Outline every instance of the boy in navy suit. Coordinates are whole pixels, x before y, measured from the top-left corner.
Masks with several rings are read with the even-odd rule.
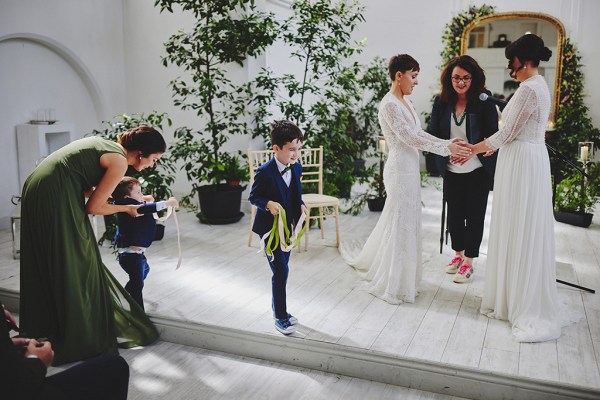
[[[252,205],[256,206],[257,211],[252,230],[262,238],[272,228],[274,217],[280,213],[280,208],[284,208],[290,228],[295,226],[302,213],[306,213],[307,209],[302,200],[301,182],[302,166],[297,162],[303,142],[303,135],[300,129],[292,122],[285,120],[281,120],[271,123],[271,141],[275,155],[272,159],[257,169],[249,198]],[[272,273],[272,307],[274,314],[276,329],[286,335],[293,333],[298,320],[287,312],[286,299],[286,287],[289,269],[288,264],[291,252],[284,252],[278,247],[273,252],[273,258],[267,257]]]
[[[124,287],[136,302],[144,309],[142,292],[144,281],[150,270],[144,251],[150,246],[156,235],[156,224],[153,214],[168,207],[178,208],[178,202],[176,198],[172,197],[165,201],[145,203],[145,200],[153,201],[152,196],[144,196],[141,191],[141,184],[136,178],[125,176],[117,186],[112,195],[115,204],[122,205],[142,205],[136,210],[141,216],[135,218],[126,213],[118,213],[118,228],[116,238],[116,242],[118,249],[118,258],[120,266],[129,274],[129,281]]]

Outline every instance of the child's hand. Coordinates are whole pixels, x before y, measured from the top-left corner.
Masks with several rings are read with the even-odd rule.
[[[279,203],[273,201],[269,201],[266,206],[266,207],[273,216],[275,216],[279,214],[279,210],[281,206]]]
[[[170,197],[166,202],[166,204],[168,207],[177,208],[179,207],[179,203],[177,199],[174,197]]]
[[[154,202],[155,200],[155,198],[151,195],[143,195],[143,198],[145,202]]]

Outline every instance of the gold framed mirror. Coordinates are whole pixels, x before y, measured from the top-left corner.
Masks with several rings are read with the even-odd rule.
[[[546,79],[552,95],[552,105],[549,123],[554,124],[558,110],[560,93],[560,83],[565,30],[560,20],[547,14],[530,12],[508,12],[504,13],[497,13],[476,19],[464,28],[461,38],[461,55],[467,54],[475,58],[486,73],[486,86],[495,96],[508,99],[518,86],[518,82],[509,76],[504,51],[506,46],[526,33],[533,33],[541,37],[546,45],[552,52],[552,56],[549,61],[540,63],[539,73]]]

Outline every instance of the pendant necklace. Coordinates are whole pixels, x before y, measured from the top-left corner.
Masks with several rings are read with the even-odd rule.
[[[456,112],[455,110],[452,111],[452,115],[456,126],[461,126],[464,121],[466,117],[466,107],[460,115],[460,117],[457,117]]]

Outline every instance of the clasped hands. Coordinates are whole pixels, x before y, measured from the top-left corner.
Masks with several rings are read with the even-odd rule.
[[[475,146],[467,142],[464,139],[456,138],[452,139],[450,145],[448,146],[451,152],[450,161],[452,164],[463,165],[477,154],[474,150]],[[495,150],[489,150],[484,153],[485,157],[489,156],[495,153]]]
[[[25,357],[30,356],[34,356],[41,360],[48,368],[50,366],[54,358],[54,352],[49,341],[26,338],[15,337],[11,339],[13,344],[16,348],[20,349]],[[15,319],[9,311],[2,306],[4,313],[4,317],[10,325],[12,329],[18,329]]]
[[[18,348],[21,348],[22,352],[25,357],[30,356],[34,356],[39,359],[48,367],[50,366],[54,358],[54,352],[51,345],[50,341],[39,341],[35,339],[27,338],[12,338],[13,345]]]

